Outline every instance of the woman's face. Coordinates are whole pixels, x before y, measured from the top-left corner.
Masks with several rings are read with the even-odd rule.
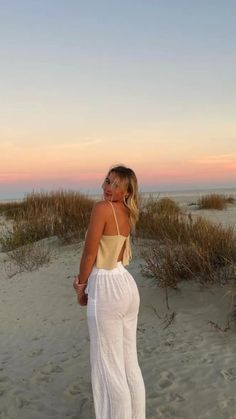
[[[124,198],[124,197],[127,193],[127,191],[125,187],[124,186],[124,182],[121,181],[119,177],[115,172],[110,172],[107,176],[104,181],[102,186],[104,193],[104,199],[107,200],[117,202],[123,202]]]

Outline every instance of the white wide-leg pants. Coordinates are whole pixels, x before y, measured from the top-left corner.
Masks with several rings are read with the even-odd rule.
[[[92,385],[96,419],[145,419],[145,388],[141,372],[138,364],[136,342],[137,318],[140,300],[137,286],[133,278],[119,261],[117,267],[111,270],[98,269],[94,267],[90,275],[87,288],[88,295],[87,316],[90,339],[90,356]]]

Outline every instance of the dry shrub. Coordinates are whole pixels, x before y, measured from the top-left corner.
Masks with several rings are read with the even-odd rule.
[[[162,287],[171,287],[177,289],[180,281],[193,279],[196,275],[201,282],[208,282],[213,280],[214,274],[214,270],[206,254],[202,250],[197,248],[194,244],[189,245],[183,244],[175,244],[172,242],[166,241],[166,242],[150,250],[145,256],[145,260],[146,264],[143,268],[143,273],[149,276],[155,277],[158,281],[158,285]]]
[[[235,198],[231,196],[226,197],[226,200],[228,204],[234,204],[235,202]]]
[[[27,244],[11,251],[7,253],[10,262],[7,266],[7,272],[8,276],[12,276],[19,272],[26,271],[32,271],[37,269],[45,263],[49,262],[51,254],[49,247],[44,244],[46,243],[40,242],[35,242],[37,243]]]
[[[232,263],[231,265],[231,269],[232,277],[233,281],[231,287],[227,292],[226,295],[230,296],[231,298],[232,305],[234,308],[234,315],[236,320],[236,263]]]
[[[146,238],[154,238],[165,239],[167,230],[169,232],[167,236],[172,235],[178,235],[178,227],[174,228],[175,225],[179,223],[183,216],[179,207],[176,202],[169,198],[155,199],[150,197],[141,208],[139,219],[136,227],[137,235]]]
[[[179,207],[177,203],[173,200],[167,197],[161,198],[156,198],[156,199],[150,196],[143,205],[142,208],[144,212],[149,213],[155,213],[165,215],[169,215],[169,216],[178,214],[181,212]]]
[[[142,224],[140,223],[138,232],[141,236],[144,231],[146,237],[156,239],[156,247],[152,245],[145,256],[145,261],[144,272],[157,278],[158,282],[161,286],[169,286],[176,288],[178,283],[182,280],[187,279],[198,278],[202,282],[206,282],[215,280],[220,269],[227,267],[229,264],[236,260],[236,237],[233,228],[224,228],[220,225],[216,225],[205,219],[200,217],[193,221],[191,217],[182,215],[170,217],[161,216],[157,217],[149,214],[149,218]]]
[[[29,237],[24,235],[24,233],[21,228],[17,222],[13,222],[13,224],[12,229],[6,228],[4,232],[3,231],[0,238],[1,250],[1,251],[6,252],[10,251],[24,245],[28,243],[30,243]]]
[[[56,235],[63,241],[70,241],[84,236],[86,228],[88,224],[90,214],[94,201],[77,192],[69,191],[59,191],[47,193],[43,192],[39,193],[34,193],[28,194],[15,213],[13,223],[13,228],[0,239],[3,250],[8,251],[23,245],[37,241],[44,238]]]
[[[73,193],[63,198],[63,200],[61,203],[61,208],[59,212],[60,215],[57,217],[54,223],[54,234],[58,236],[63,242],[69,242],[75,239],[84,238],[87,227],[88,227],[91,211],[94,204],[94,201],[80,194],[73,194]]]
[[[186,223],[186,215],[182,214],[175,214],[155,213],[148,211],[141,211],[139,219],[136,230],[138,236],[145,238],[148,238],[164,240],[167,238],[176,241],[183,241],[187,240],[186,237],[189,237],[190,224]]]
[[[234,203],[234,198],[230,196],[227,197],[227,196],[220,194],[210,194],[208,195],[203,196],[199,199],[198,204],[200,209],[211,209],[222,210],[226,208],[228,203]]]
[[[224,227],[220,224],[215,224],[199,216],[191,226],[190,233],[190,240],[194,243],[206,253],[209,257],[212,263],[215,267],[219,266],[223,266],[227,265],[231,261],[236,260],[236,237],[235,232],[233,227]]]
[[[24,204],[23,205],[23,201],[18,201],[20,202],[14,201],[12,202],[4,202],[0,203],[0,214],[6,216],[4,217],[12,219],[14,218],[18,215]]]

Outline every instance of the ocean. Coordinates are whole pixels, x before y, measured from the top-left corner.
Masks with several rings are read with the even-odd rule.
[[[155,198],[170,197],[176,200],[185,198],[189,198],[194,197],[195,199],[205,195],[214,193],[219,194],[223,194],[228,196],[232,196],[236,198],[236,188],[219,188],[199,189],[195,189],[183,190],[173,190],[163,191],[165,190],[145,192],[141,191],[140,194],[142,198],[146,199],[150,197]],[[25,198],[11,198],[10,199],[4,198],[0,199],[0,203],[16,202],[20,202]],[[97,200],[102,199],[102,193],[96,194],[85,193],[77,190],[87,196],[93,198],[91,199]]]

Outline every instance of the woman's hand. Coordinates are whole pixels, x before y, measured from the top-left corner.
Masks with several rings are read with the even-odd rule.
[[[87,304],[88,297],[86,293],[85,294],[85,289],[87,285],[87,283],[82,283],[84,284],[79,283],[79,278],[80,277],[76,276],[73,283],[73,286],[76,292],[77,296],[78,303],[82,306],[86,306]]]
[[[86,306],[88,301],[88,297],[86,293],[83,292],[83,294],[78,294],[77,292],[77,299],[78,303],[82,306]]]
[[[75,276],[73,283],[73,286],[75,290],[77,290],[79,283],[79,276],[77,276],[79,275]]]

